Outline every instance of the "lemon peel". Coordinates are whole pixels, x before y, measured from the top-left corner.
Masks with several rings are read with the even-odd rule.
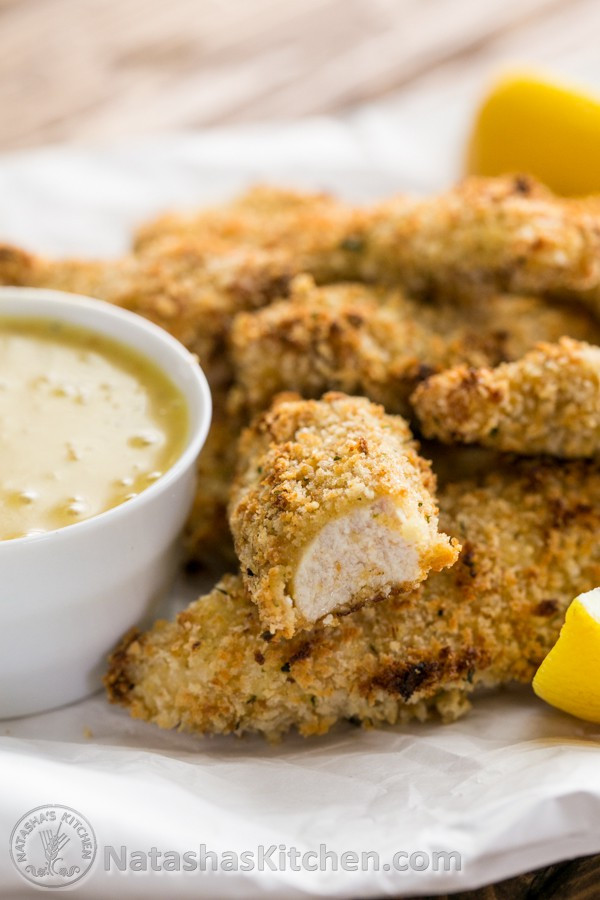
[[[538,697],[555,707],[587,721],[600,723],[600,587],[576,597],[568,608],[565,621],[558,640],[541,665],[533,679],[533,688]]]
[[[492,84],[477,113],[468,147],[466,166],[468,174],[490,176],[512,173],[524,173],[533,175],[557,193],[568,196],[584,196],[600,191],[600,98],[586,91],[530,70],[508,71]]]

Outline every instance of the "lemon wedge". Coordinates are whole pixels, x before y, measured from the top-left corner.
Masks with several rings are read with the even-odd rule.
[[[533,681],[533,688],[536,694],[547,703],[582,719],[600,723],[600,587],[577,597],[568,608],[565,622],[557,642],[538,670]]]
[[[477,114],[468,147],[466,167],[468,174],[494,176],[509,173],[526,173],[536,177],[558,194],[574,196],[585,196],[600,191],[600,98],[575,88],[555,82],[535,73],[516,71],[505,75],[492,85]]]

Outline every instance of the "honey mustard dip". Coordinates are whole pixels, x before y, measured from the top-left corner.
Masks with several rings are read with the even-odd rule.
[[[146,357],[106,336],[55,320],[0,317],[0,541],[54,530],[79,522],[122,504],[144,490],[170,468],[184,450],[188,434],[188,413],[184,397],[167,376]]]

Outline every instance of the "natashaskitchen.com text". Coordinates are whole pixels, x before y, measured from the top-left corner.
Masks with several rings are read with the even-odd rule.
[[[104,870],[108,872],[194,872],[221,871],[225,872],[284,871],[346,871],[350,872],[369,871],[461,871],[461,855],[456,851],[397,850],[386,860],[376,851],[334,851],[321,843],[317,849],[303,850],[282,844],[258,845],[255,849],[238,852],[229,850],[217,851],[211,850],[201,843],[197,849],[182,852],[171,850],[162,851],[155,847],[144,850],[108,845],[104,846],[103,861]]]

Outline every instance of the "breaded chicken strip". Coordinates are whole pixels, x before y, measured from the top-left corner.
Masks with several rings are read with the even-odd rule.
[[[600,454],[600,348],[564,337],[556,344],[542,344],[518,361],[491,368],[475,369],[459,366],[432,377],[418,387],[412,400],[424,434],[449,443],[476,443],[495,449],[529,455],[547,454],[565,458],[591,457]]]
[[[233,315],[240,310],[258,308],[286,294],[293,269],[288,267],[288,257],[249,249],[223,256],[208,256],[192,243],[172,241],[161,243],[160,254],[128,257],[113,261],[51,261],[8,246],[0,246],[0,284],[51,288],[98,298],[143,315],[167,330],[198,355],[211,384],[218,385],[228,381],[231,373],[226,350],[226,340]]]
[[[236,376],[232,404],[247,415],[266,408],[274,395],[283,390],[296,391],[306,397],[318,397],[327,390],[340,390],[350,394],[361,394],[383,404],[388,412],[410,415],[409,398],[417,383],[428,375],[461,362],[477,367],[519,358],[540,340],[556,341],[563,335],[600,340],[600,327],[588,311],[576,305],[548,304],[537,298],[496,296],[468,311],[447,303],[429,305],[409,300],[401,291],[350,284],[316,287],[310,278],[302,275],[292,281],[290,302],[277,302],[259,312],[238,315],[232,326],[230,346]]]
[[[207,210],[189,218],[168,216],[142,230],[137,246],[147,246],[169,234],[223,246],[242,245],[258,248],[288,248],[299,263],[298,271],[313,273],[318,281],[354,280],[402,285],[415,296],[447,296],[453,299],[499,292],[564,297],[582,297],[596,313],[600,311],[600,205],[595,199],[588,202],[559,198],[528,177],[468,178],[444,194],[422,199],[395,198],[363,211],[346,207],[328,197],[259,188],[218,209]]]
[[[501,292],[521,294],[582,298],[598,313],[600,309],[600,204],[595,200],[588,202],[559,198],[527,176],[496,178],[468,178],[446,193],[409,204],[405,198],[382,205],[376,214],[362,253],[361,271],[379,279],[400,281],[410,293],[418,295],[445,295],[453,298]]]
[[[600,472],[593,463],[531,463],[492,474],[480,488],[473,484],[447,488],[440,498],[442,528],[458,537],[464,546],[459,562],[453,568],[431,577],[408,598],[394,598],[344,617],[337,628],[318,627],[287,642],[271,641],[239,577],[226,576],[209,595],[195,602],[173,622],[158,622],[147,634],[129,633],[111,657],[106,683],[111,701],[125,705],[133,716],[162,726],[200,733],[258,732],[275,739],[294,727],[305,735],[324,733],[340,718],[375,725],[425,719],[433,710],[450,720],[468,709],[467,695],[478,685],[497,685],[516,680],[528,682],[558,636],[566,608],[573,597],[600,582]]]
[[[325,193],[301,192],[259,184],[231,201],[188,216],[170,214],[139,228],[135,243],[136,252],[156,252],[166,237],[189,242],[190,238],[200,247],[207,247],[210,253],[226,254],[244,248],[287,254],[294,263],[296,271],[309,271],[321,282],[359,277],[361,256],[358,251],[364,246],[365,235],[376,212],[347,205]]]
[[[296,395],[279,395],[270,410],[257,418],[243,433],[238,450],[238,463],[229,506],[230,524],[244,582],[251,600],[256,603],[263,628],[285,637],[358,607],[412,591],[430,574],[455,563],[460,547],[438,531],[438,510],[434,499],[435,483],[429,464],[419,457],[409,427],[401,417],[386,415],[382,407],[364,399],[330,392],[320,400],[303,400]]]

